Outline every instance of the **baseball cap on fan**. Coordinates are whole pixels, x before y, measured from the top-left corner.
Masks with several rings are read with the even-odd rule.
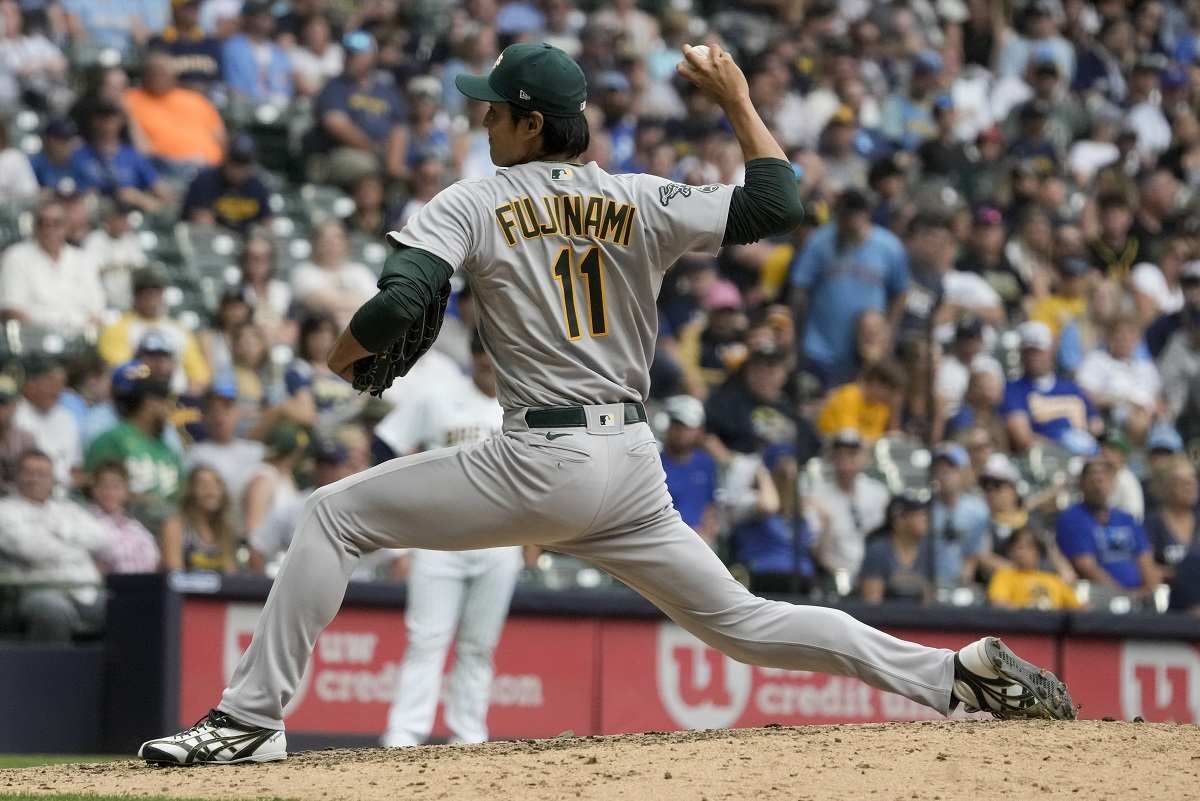
[[[461,93],[472,99],[488,102],[507,102],[529,111],[537,111],[550,116],[570,117],[581,113],[586,106],[587,90],[586,79],[580,67],[564,51],[545,43],[517,43],[506,48],[497,59],[490,73],[485,76],[461,74],[456,77],[455,84]]]

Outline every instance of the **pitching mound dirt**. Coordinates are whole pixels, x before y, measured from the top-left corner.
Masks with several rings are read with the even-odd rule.
[[[951,722],[755,729],[493,743],[479,746],[439,746],[398,750],[372,749],[336,750],[300,753],[283,762],[257,766],[153,768],[134,762],[59,766],[0,771],[0,794],[72,792],[226,799],[284,798],[317,801],[394,801],[398,799],[525,801],[584,799],[634,801],[746,799],[804,801],[823,799],[1089,799],[1195,799],[1200,785],[1200,727],[1127,723],[1020,723],[957,721]]]

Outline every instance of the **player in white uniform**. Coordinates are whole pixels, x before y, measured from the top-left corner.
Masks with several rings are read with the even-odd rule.
[[[455,659],[445,698],[445,718],[454,742],[479,743],[488,740],[486,720],[493,669],[492,654],[498,642],[522,563],[521,548],[512,546],[465,551],[412,550],[406,610],[407,645],[382,744],[391,747],[418,745],[426,741],[432,730],[442,683],[442,672],[450,642],[455,643]],[[495,373],[478,340],[472,343],[472,375],[457,382],[413,388],[376,427],[374,435],[397,455],[478,442],[502,431],[503,410],[496,398]]]
[[[893,638],[838,610],[762,599],[743,587],[674,509],[643,402],[649,393],[649,369],[658,330],[656,299],[667,269],[683,255],[789,232],[803,217],[795,173],[751,102],[746,78],[725,51],[685,48],[679,72],[722,106],[746,160],[745,186],[685,186],[651,175],[614,175],[577,159],[589,147],[583,70],[562,51],[545,44],[519,43],[506,48],[488,76],[456,77],[461,92],[491,104],[485,122],[495,164],[508,167],[493,177],[458,182],[439,193],[388,240],[397,248],[385,265],[378,294],[357,311],[327,360],[334,372],[379,391],[373,376],[390,374],[391,354],[411,341],[424,341],[454,269],[461,269],[473,290],[480,335],[496,370],[504,433],[479,442],[391,460],[313,493],[247,649],[217,707],[191,729],[142,744],[141,758],[161,764],[264,761],[286,758],[282,711],[296,690],[318,635],[339,610],[350,573],[365,552],[404,547],[459,550],[531,544],[589,561],[638,591],[680,627],[734,659],[764,667],[847,675],[947,714],[960,704],[1008,718],[1074,718],[1076,709],[1059,679],[1020,659],[996,638],[984,638],[955,652]]]

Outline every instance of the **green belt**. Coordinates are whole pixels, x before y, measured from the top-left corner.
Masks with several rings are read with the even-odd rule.
[[[586,413],[584,407],[578,406],[530,410],[525,413],[525,421],[530,428],[554,428],[583,427],[587,425]],[[647,416],[643,404],[626,402],[624,406],[624,423],[628,425],[647,422]]]

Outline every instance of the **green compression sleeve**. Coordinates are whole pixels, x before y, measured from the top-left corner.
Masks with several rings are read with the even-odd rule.
[[[747,161],[745,169],[745,186],[733,188],[723,244],[748,244],[767,236],[788,233],[804,219],[804,209],[800,201],[797,181],[790,162],[775,158],[763,158]]]
[[[357,311],[350,322],[350,330],[356,340],[372,353],[384,352],[405,333],[409,326],[420,320],[425,309],[434,301],[439,291],[451,277],[454,269],[442,259],[426,251],[413,248],[400,248],[386,260],[378,285],[380,291]]]

